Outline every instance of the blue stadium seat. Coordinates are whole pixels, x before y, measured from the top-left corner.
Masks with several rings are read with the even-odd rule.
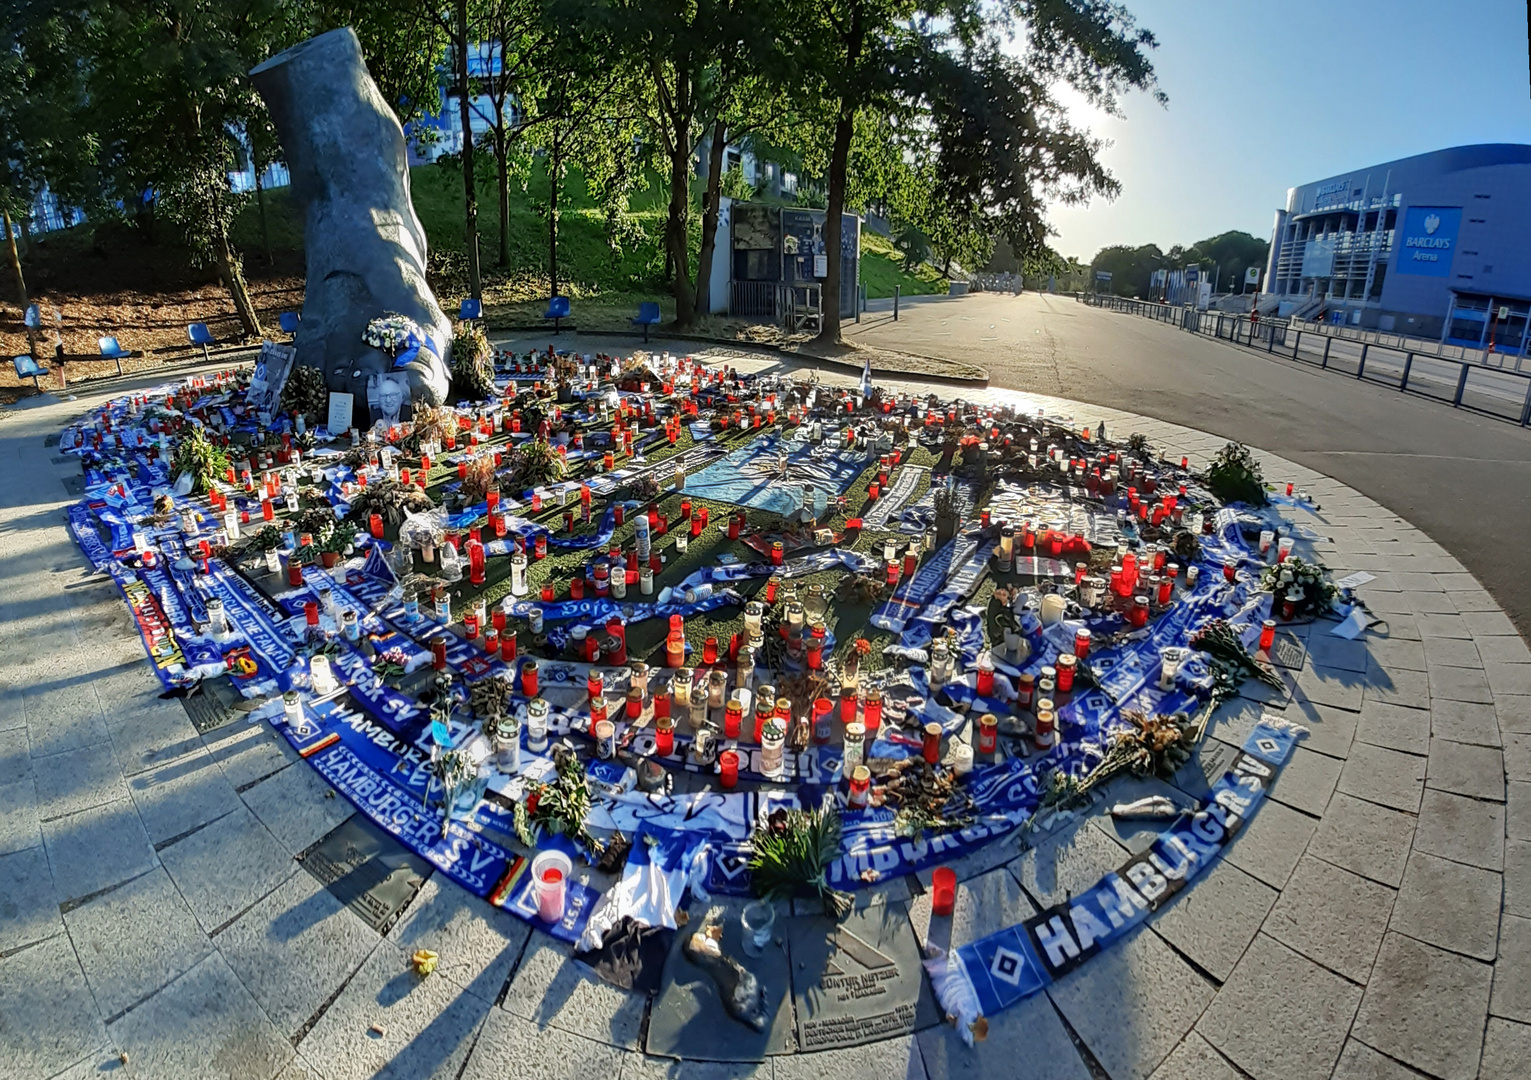
[[[482,315],[482,304],[480,299],[471,297],[462,299],[459,316],[461,321],[470,321],[480,319]]]
[[[121,360],[134,355],[129,350],[125,350],[114,336],[109,335],[98,338],[98,346],[100,354],[103,358],[115,360],[118,374],[122,374]]]
[[[570,316],[570,300],[564,296],[554,296],[550,298],[547,310],[542,318],[554,320],[555,324],[554,334],[559,332],[561,319]]]
[[[19,355],[14,357],[13,362],[17,379],[31,377],[34,381],[34,388],[41,389],[37,379],[50,373],[50,369],[40,366],[34,358],[29,355]]]
[[[290,335],[295,335],[299,327],[301,317],[299,313],[293,312],[282,312],[279,316],[279,325],[282,331]]]
[[[215,343],[215,340],[205,323],[194,323],[188,325],[188,334],[190,341],[194,344],[201,346],[205,359],[210,359],[208,345]]]
[[[650,301],[641,302],[638,316],[630,320],[633,325],[642,325],[644,334],[644,342],[647,343],[649,328],[658,325],[661,320],[661,314],[658,302]]]

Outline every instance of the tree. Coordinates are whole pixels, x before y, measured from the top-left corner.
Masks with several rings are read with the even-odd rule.
[[[303,25],[294,6],[281,0],[225,0],[214,5],[191,0],[102,0],[91,5],[77,33],[86,53],[84,66],[91,118],[100,134],[103,167],[108,188],[129,206],[149,205],[180,228],[197,263],[213,263],[228,290],[246,336],[260,336],[261,327],[243,275],[242,261],[229,242],[229,226],[244,200],[230,190],[229,173],[238,167],[246,131],[263,120],[264,108],[245,74],[252,66],[303,35]]]
[[[1152,89],[1155,76],[1144,52],[1156,44],[1124,7],[1109,0],[1004,0],[996,5],[973,0],[937,0],[918,5],[909,0],[819,0],[803,10],[805,47],[813,52],[826,99],[834,103],[829,159],[825,244],[830,251],[821,342],[839,343],[840,248],[850,152],[858,115],[868,110],[910,117],[910,143],[928,146],[941,181],[939,193],[949,220],[980,232],[1005,236],[1021,255],[1043,248],[1047,234],[1044,211],[1048,197],[1075,200],[1116,192],[1115,183],[1095,158],[1101,144],[1071,127],[1049,89],[1061,80],[1107,111],[1116,111],[1119,96],[1129,88]],[[1019,58],[1002,47],[1007,33],[1021,46]]]
[[[1125,245],[1116,245],[1103,248],[1090,263],[1090,277],[1092,283],[1096,271],[1110,272],[1111,278],[1102,290],[1114,295],[1148,298],[1153,271],[1168,267],[1169,259],[1157,245],[1147,244],[1136,248]]]

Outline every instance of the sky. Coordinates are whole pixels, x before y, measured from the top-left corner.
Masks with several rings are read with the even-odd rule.
[[[1160,41],[1150,56],[1169,104],[1162,108],[1145,93],[1133,93],[1122,101],[1123,118],[1107,116],[1067,92],[1071,119],[1112,142],[1101,159],[1124,189],[1112,203],[1098,198],[1085,207],[1054,206],[1048,214],[1056,251],[1086,260],[1109,244],[1188,244],[1234,228],[1268,239],[1275,211],[1285,205],[1287,189],[1353,169],[1450,146],[1488,142],[1531,143],[1531,87],[1525,0],[1293,0],[1124,0],[1130,10]]]

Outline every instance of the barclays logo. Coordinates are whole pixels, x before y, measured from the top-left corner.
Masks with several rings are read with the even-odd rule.
[[[1438,215],[1434,214],[1430,214],[1423,220],[1424,228],[1427,235],[1432,235],[1436,232],[1440,225],[1440,219]]]

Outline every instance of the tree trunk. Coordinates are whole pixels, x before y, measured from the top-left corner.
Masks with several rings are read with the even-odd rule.
[[[499,237],[497,262],[500,267],[507,267],[510,261],[508,236],[509,232],[509,192],[508,141],[504,132],[503,115],[497,117],[495,137],[498,172],[498,212],[500,233]]]
[[[720,216],[721,176],[726,143],[727,125],[720,118],[714,124],[709,155],[708,182],[704,205],[694,304],[695,314],[705,316],[711,312],[710,281],[715,254],[717,230]]]
[[[273,259],[270,244],[260,167],[257,166],[255,173],[255,189],[263,254],[266,263],[269,268],[273,263]]]
[[[558,141],[555,136],[549,161],[549,201],[548,205],[550,296],[559,295],[558,236],[558,198],[560,182],[559,175],[560,163],[559,158]]]
[[[230,247],[226,233],[221,229],[217,229],[214,236],[215,255],[220,273],[229,291],[246,337],[260,337],[263,331],[239,264],[239,260]]]
[[[24,255],[31,257],[33,246],[33,239],[31,234],[30,223],[28,218],[24,216],[19,221],[21,244],[21,249]]]
[[[457,0],[456,5],[456,62],[459,91],[459,109],[463,140],[462,157],[465,191],[465,241],[467,253],[470,293],[473,298],[481,298],[482,292],[477,221],[477,208],[469,93],[468,58],[469,32],[467,8],[467,0]]]
[[[12,221],[9,210],[0,210],[0,217],[5,233],[7,252],[14,277],[19,305],[24,312],[30,302],[27,288],[18,250]]]
[[[822,344],[837,344],[841,343],[839,298],[841,273],[842,216],[844,205],[849,151],[853,130],[853,109],[843,101],[835,129],[830,164],[824,240],[827,256],[827,273],[821,293],[822,327],[817,339]]]
[[[672,116],[672,140],[670,148],[670,202],[666,228],[666,250],[673,269],[673,287],[676,309],[676,325],[690,326],[694,315],[694,301],[690,276],[688,244],[689,181],[691,172],[690,110],[690,92],[685,75],[678,75],[676,100]]]

